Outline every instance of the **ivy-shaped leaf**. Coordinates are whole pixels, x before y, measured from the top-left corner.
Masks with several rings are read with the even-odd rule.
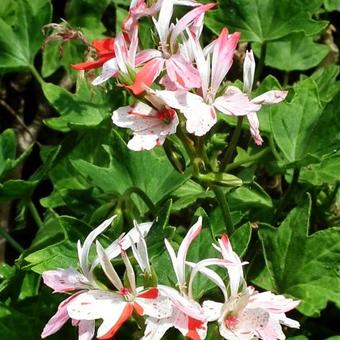
[[[340,257],[340,228],[331,228],[318,231],[308,236],[310,209],[311,202],[309,196],[304,203],[293,210],[282,223],[279,228],[275,228],[264,225],[260,227],[259,235],[263,247],[267,270],[270,275],[270,280],[271,287],[266,287],[277,293],[284,293],[302,301],[298,308],[304,314],[310,316],[315,316],[319,314],[321,310],[325,308],[328,301],[333,301],[340,305],[339,265]]]
[[[51,4],[49,0],[17,0],[14,8],[15,12],[15,21],[13,20],[9,23],[4,20],[3,13],[0,12],[0,29],[1,33],[0,38],[0,72],[7,72],[30,68],[33,64],[34,58],[40,47],[44,38],[43,37],[41,31],[42,26],[50,22],[51,16]]]
[[[314,35],[320,32],[328,23],[324,21],[316,21],[311,18],[311,14],[319,8],[322,2],[321,0],[304,1],[298,0],[288,0],[280,1],[279,6],[276,0],[225,0],[220,2],[220,9],[207,13],[206,26],[218,35],[223,26],[227,26],[232,32],[237,31],[241,32],[241,41],[262,43],[278,39],[294,32],[304,32],[308,35]]]

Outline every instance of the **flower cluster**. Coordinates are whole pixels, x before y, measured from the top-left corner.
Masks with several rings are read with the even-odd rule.
[[[202,217],[190,228],[176,252],[170,242],[165,238],[165,245],[170,257],[177,281],[176,288],[157,283],[157,276],[150,264],[145,237],[152,226],[152,222],[137,224],[126,234],[121,236],[105,249],[97,240],[98,236],[110,226],[114,217],[105,221],[90,233],[82,245],[78,241],[79,271],[73,268],[47,271],[43,273],[44,283],[55,291],[72,294],[59,305],[56,315],[49,320],[42,333],[43,338],[55,333],[71,318],[73,325],[79,328],[79,340],[93,339],[95,332],[95,320],[102,320],[96,335],[98,339],[111,339],[127,319],[135,315],[145,320],[144,340],[154,340],[161,339],[167,330],[173,327],[179,330],[184,336],[194,340],[206,339],[208,322],[218,322],[220,335],[226,339],[251,339],[255,337],[267,340],[285,339],[280,324],[295,328],[300,327],[298,322],[286,317],[285,313],[297,306],[299,302],[270,292],[259,293],[252,287],[246,284],[243,273],[243,264],[233,249],[226,234],[218,240],[218,245],[212,245],[216,250],[217,258],[203,259],[197,263],[185,261],[191,244],[198,236],[202,229]],[[217,302],[209,300],[195,301],[193,294],[193,282],[198,273],[204,275],[219,287],[223,296],[224,302]],[[129,248],[145,279],[142,286],[136,285],[136,273],[128,254]],[[124,280],[113,267],[111,260],[119,256],[125,267]],[[90,264],[89,258],[90,249],[96,240],[96,255]],[[99,269],[95,269],[99,264],[106,278],[105,284],[98,279]],[[221,267],[219,273],[224,272],[223,277],[211,268]]]
[[[116,109],[113,113],[112,120],[115,125],[133,130],[133,138],[128,142],[128,147],[133,150],[149,150],[163,143],[168,135],[174,134],[181,120],[185,121],[187,132],[196,136],[203,136],[217,123],[218,113],[238,117],[247,116],[251,134],[256,144],[261,145],[263,141],[260,134],[257,114],[262,105],[278,103],[286,97],[287,91],[269,91],[255,98],[251,98],[255,69],[255,61],[252,51],[246,53],[243,68],[243,90],[233,86],[226,87],[223,82],[233,63],[233,56],[240,36],[238,32],[229,35],[227,28],[223,28],[219,36],[207,46],[203,48],[200,41],[205,13],[214,7],[213,3],[201,4],[193,0],[159,0],[150,5],[143,0],[132,0],[128,16],[123,22],[122,31],[114,38],[93,41],[92,48],[96,55],[96,59],[72,66],[78,70],[88,70],[101,68],[100,75],[93,80],[92,85],[102,84],[111,78],[115,78],[119,85],[130,91],[133,104]],[[154,23],[157,45],[154,49],[141,49],[139,45],[139,20],[143,17],[150,17]],[[181,18],[173,21],[174,5],[186,6],[191,9]]]

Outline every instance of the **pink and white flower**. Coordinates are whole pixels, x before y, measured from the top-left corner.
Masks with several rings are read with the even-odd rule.
[[[198,20],[208,10],[215,6],[215,4],[211,4],[201,5],[196,7],[185,15],[175,24],[170,24],[173,11],[174,0],[168,0],[162,2],[158,18],[158,20],[153,19],[160,41],[160,45],[158,50],[146,50],[142,52],[145,60],[153,60],[158,69],[158,75],[165,67],[167,82],[179,89],[189,90],[193,88],[198,88],[201,86],[201,82],[198,70],[193,66],[191,61],[186,58],[186,54],[181,53],[181,46],[178,44],[177,39],[181,33],[193,24],[195,25],[199,22],[202,27],[203,23],[202,20]],[[200,31],[200,28],[195,27],[195,31]]]
[[[119,127],[130,128],[133,132],[134,136],[128,143],[129,149],[136,151],[145,150],[149,150],[155,147],[163,144],[167,136],[175,133],[179,122],[176,111],[165,104],[161,99],[157,97],[151,92],[144,96],[144,98],[149,104],[142,102],[138,102],[134,105],[132,105],[121,107],[113,112],[112,119],[113,123]]]
[[[110,226],[115,216],[114,216],[106,220],[89,234],[82,245],[78,241],[78,254],[81,273],[72,268],[45,271],[42,275],[44,283],[56,292],[62,292],[66,293],[71,292],[75,293],[62,302],[59,306],[57,312],[48,322],[44,328],[41,337],[44,338],[55,333],[67,322],[70,317],[67,311],[67,307],[75,298],[80,296],[86,292],[91,290],[98,289],[98,285],[93,275],[93,271],[89,266],[88,257],[91,246],[95,239],[109,226]],[[94,321],[81,320],[74,323],[79,329],[79,340],[91,339],[94,332]]]
[[[192,242],[200,233],[202,226],[202,218],[200,217],[196,223],[191,227],[182,242],[178,250],[177,255],[169,241],[165,239],[165,244],[170,256],[177,280],[179,291],[173,288],[162,285],[158,285],[159,290],[171,300],[172,304],[172,314],[167,318],[161,319],[147,318],[146,323],[146,328],[143,340],[156,340],[161,339],[164,334],[169,328],[174,327],[180,331],[185,336],[191,339],[196,340],[205,339],[207,330],[207,320],[200,305],[187,294],[187,286],[185,277],[186,257],[189,247]]]
[[[285,99],[288,93],[287,91],[272,90],[267,92],[266,92],[261,95],[249,100],[249,103],[255,104],[254,111],[250,112],[246,115],[250,126],[251,135],[257,145],[261,145],[263,142],[259,129],[259,121],[257,116],[257,112],[261,109],[262,105],[267,105],[279,103]],[[255,70],[255,61],[254,56],[252,50],[246,52],[246,54],[243,66],[243,81],[244,85],[243,92],[247,94],[249,97],[252,90],[254,78]],[[227,88],[226,93],[228,95],[240,94],[242,91],[235,87],[232,86]]]
[[[159,288],[153,288],[145,289],[136,287],[135,273],[128,257],[123,249],[121,253],[126,269],[129,286],[125,286],[122,282],[110,261],[105,251],[97,240],[97,252],[104,272],[117,291],[92,290],[77,296],[68,303],[67,307],[67,311],[70,317],[77,320],[84,320],[93,322],[97,319],[102,319],[103,321],[98,329],[97,334],[98,339],[111,339],[119,329],[132,315],[135,312],[140,315],[146,315],[158,319],[167,318],[172,312],[172,307],[168,298],[160,293]]]
[[[218,38],[211,46],[211,50],[206,56],[200,45],[199,41],[194,39],[190,33],[188,35],[193,46],[197,68],[200,75],[201,83],[201,95],[179,90],[175,91],[156,91],[157,95],[165,101],[169,106],[181,111],[187,119],[186,126],[187,131],[197,136],[205,135],[217,121],[216,109],[225,114],[230,115],[245,115],[259,109],[259,105],[249,102],[247,95],[236,92],[233,93],[229,92],[216,98],[216,96],[222,81],[231,67],[233,60],[233,55],[240,35],[238,32],[228,35],[228,31],[225,27]],[[210,59],[212,53],[212,61]]]
[[[270,292],[257,293],[253,287],[247,287],[243,277],[242,264],[243,264],[235,252],[234,253],[226,235],[223,235],[219,242],[219,247],[216,249],[221,252],[223,259],[231,263],[227,268],[229,276],[229,289],[218,279],[217,284],[221,289],[225,298],[225,302],[221,303],[208,300],[203,302],[203,308],[209,322],[218,320],[220,335],[226,339],[233,340],[242,339],[247,340],[256,337],[266,340],[286,339],[282,331],[281,324],[285,325],[289,327],[298,328],[300,323],[285,316],[285,312],[295,308],[300,302],[285,298],[283,295],[276,295]],[[199,271],[208,277],[211,278],[207,269],[200,266]],[[212,281],[216,282],[216,279]]]

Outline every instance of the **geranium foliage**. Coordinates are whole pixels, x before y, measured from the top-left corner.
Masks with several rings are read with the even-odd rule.
[[[338,0],[229,0],[214,2],[195,0],[64,0],[1,0],[0,8],[0,339],[34,339],[50,337],[56,339],[180,339],[184,337],[191,339],[330,339],[336,337],[340,303],[339,276],[340,246],[340,125],[338,118],[340,104],[338,10]]]

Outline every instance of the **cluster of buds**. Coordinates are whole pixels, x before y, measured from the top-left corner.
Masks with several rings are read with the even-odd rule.
[[[206,135],[216,123],[218,118],[217,113],[238,117],[246,116],[250,126],[250,133],[256,144],[261,145],[263,141],[260,134],[257,114],[262,105],[278,103],[286,97],[287,92],[274,90],[265,93],[255,98],[251,98],[255,69],[255,62],[252,50],[246,53],[243,70],[243,90],[233,86],[226,87],[223,82],[232,65],[234,53],[240,36],[238,32],[229,35],[227,28],[223,28],[219,36],[206,47],[201,47],[200,38],[203,27],[205,13],[214,7],[213,3],[201,4],[193,0],[158,0],[150,5],[143,0],[135,0],[131,2],[128,17],[123,21],[122,30],[116,37],[102,40],[95,40],[92,45],[98,57],[72,67],[78,70],[89,70],[101,68],[100,73],[93,81],[92,85],[100,85],[112,78],[117,79],[117,84],[130,91],[133,104],[116,109],[113,113],[112,120],[116,126],[132,129],[133,135],[127,146],[133,150],[149,150],[158,145],[162,145],[168,135],[175,134],[180,120],[184,121],[188,133],[198,136]],[[150,17],[153,21],[158,42],[154,49],[139,49],[139,20],[143,17]],[[175,5],[187,6],[191,9],[180,19],[172,20]]]
[[[122,235],[105,249],[96,238],[111,225],[114,216],[101,224],[89,234],[83,244],[78,243],[78,251],[80,271],[72,268],[47,271],[43,273],[44,283],[56,292],[72,294],[59,305],[57,313],[49,320],[42,333],[43,338],[55,333],[71,318],[73,325],[79,328],[79,340],[93,339],[95,332],[95,320],[102,319],[96,335],[98,339],[111,339],[124,323],[134,315],[137,319],[144,318],[145,323],[143,340],[154,340],[161,339],[168,329],[173,327],[192,340],[206,339],[208,322],[218,322],[220,335],[226,339],[251,339],[255,337],[267,340],[285,339],[281,325],[298,328],[299,322],[286,317],[285,313],[298,305],[298,301],[268,292],[258,293],[252,286],[247,286],[243,273],[244,264],[233,250],[228,238],[224,233],[218,241],[218,245],[212,245],[216,250],[216,258],[203,259],[196,263],[188,262],[186,258],[190,246],[202,231],[202,217],[198,218],[197,222],[190,228],[179,247],[176,253],[171,243],[165,238],[165,243],[177,281],[176,288],[164,285],[157,281],[157,274],[150,264],[145,237],[152,226],[152,222],[137,224],[126,234]],[[224,302],[217,302],[209,300],[195,301],[193,294],[193,283],[198,272],[204,275],[218,287],[223,295]],[[120,256],[126,270],[122,280],[110,261]],[[136,286],[136,272],[129,258],[134,258],[144,279],[141,287]],[[98,279],[94,272],[99,264],[106,278],[106,285]],[[90,249],[96,240],[96,255],[90,264],[89,257]],[[219,267],[225,275],[218,274],[210,266]],[[130,248],[132,255],[128,255]]]

